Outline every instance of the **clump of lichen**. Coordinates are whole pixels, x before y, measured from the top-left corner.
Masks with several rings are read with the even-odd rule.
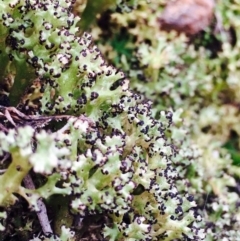
[[[211,26],[194,36],[188,37],[183,34],[178,34],[173,31],[169,33],[159,30],[158,19],[168,1],[152,1],[149,5],[142,3],[137,9],[130,13],[121,14],[113,12],[107,12],[109,24],[108,28],[103,27],[99,18],[99,26],[92,30],[98,38],[98,45],[108,59],[125,72],[129,78],[131,87],[137,92],[153,102],[153,114],[157,119],[162,110],[183,110],[180,116],[184,120],[173,126],[168,134],[171,138],[178,153],[176,164],[180,174],[185,180],[186,187],[182,186],[182,190],[191,190],[204,217],[203,226],[207,233],[207,240],[236,240],[239,236],[239,145],[239,69],[238,65],[239,51],[239,21],[237,20],[239,5],[236,1],[217,1],[213,20]],[[180,163],[184,163],[188,168],[181,168]],[[105,38],[109,39],[107,47]]]
[[[2,118],[0,127],[1,151],[2,160],[1,165],[2,173],[0,177],[1,187],[0,197],[1,215],[5,239],[24,231],[25,237],[38,240],[39,227],[35,218],[30,215],[30,210],[42,213],[44,208],[38,202],[43,200],[55,224],[53,231],[42,222],[44,235],[40,235],[41,240],[50,236],[52,240],[77,240],[77,238],[87,238],[91,240],[202,240],[206,236],[201,228],[201,218],[197,211],[193,196],[177,185],[182,179],[179,169],[185,169],[186,165],[178,164],[178,147],[173,144],[173,131],[178,141],[183,139],[184,132],[178,132],[176,127],[180,124],[179,113],[163,109],[159,114],[158,120],[154,118],[151,110],[152,102],[129,89],[129,80],[123,72],[106,63],[100,51],[92,42],[91,36],[85,32],[79,37],[76,25],[79,19],[72,14],[72,1],[36,0],[24,1],[13,1],[0,1],[0,22],[1,44],[0,60],[3,65],[0,78],[2,84],[8,83],[10,104],[16,107],[8,107],[1,105]],[[96,228],[96,234],[92,231],[88,238],[81,230],[72,219],[77,219],[77,223],[92,218],[92,223],[97,222],[98,217],[104,217],[104,221]],[[22,221],[27,218],[27,225],[23,227],[13,221],[14,209],[22,211]],[[58,194],[63,214],[59,217],[56,210],[51,212],[52,200]],[[29,181],[29,174],[34,179],[36,188]],[[30,209],[24,207],[27,201]],[[63,225],[60,230],[59,224]]]

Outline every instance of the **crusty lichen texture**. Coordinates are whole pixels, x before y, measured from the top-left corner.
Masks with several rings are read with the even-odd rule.
[[[80,38],[76,25],[79,19],[72,14],[71,9],[73,2],[65,0],[53,1],[49,0],[41,1],[34,0],[20,1],[0,1],[0,34],[1,44],[0,60],[4,67],[1,71],[1,82],[10,76],[14,79],[9,98],[22,112],[45,116],[68,115],[59,125],[35,124],[31,121],[18,123],[20,117],[13,119],[9,108],[4,112],[8,121],[1,122],[7,127],[0,132],[1,144],[0,148],[5,170],[0,177],[1,186],[0,199],[0,206],[8,210],[24,201],[21,197],[25,198],[32,209],[38,211],[37,200],[41,198],[46,201],[55,194],[65,196],[71,213],[82,218],[100,214],[108,218],[109,222],[101,223],[99,240],[149,240],[169,241],[174,240],[204,240],[204,231],[199,228],[200,217],[197,212],[193,196],[185,192],[179,192],[176,185],[179,177],[172,160],[177,154],[167,134],[175,123],[176,115],[170,111],[162,111],[158,120],[154,119],[151,112],[151,102],[129,90],[128,80],[123,72],[106,63],[97,47],[92,44],[91,36],[85,32]],[[76,240],[74,233],[70,231],[72,224],[67,222],[57,236],[52,236],[51,240]],[[41,181],[36,189],[30,190],[22,185],[22,179],[31,171],[33,178],[36,174]],[[16,91],[20,86],[29,85],[38,78],[38,94],[33,85],[28,91],[20,90],[20,94]],[[7,232],[11,232],[7,227],[12,218],[6,219],[6,213],[2,211],[1,216],[4,221]],[[40,240],[37,236],[32,240]]]

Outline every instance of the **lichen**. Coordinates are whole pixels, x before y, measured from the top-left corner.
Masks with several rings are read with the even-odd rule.
[[[172,158],[180,175],[183,179],[177,183],[180,190],[191,190],[200,209],[203,217],[203,227],[207,233],[206,240],[235,240],[239,235],[239,128],[239,69],[238,65],[239,53],[239,24],[238,17],[240,4],[235,1],[217,1],[213,21],[207,29],[190,38],[185,35],[174,32],[167,32],[160,30],[158,20],[168,1],[151,1],[150,5],[143,3],[134,12],[122,14],[110,12],[108,17],[109,21],[108,28],[95,26],[95,32],[98,37],[97,42],[105,56],[118,67],[123,69],[130,80],[130,86],[137,92],[153,102],[153,115],[158,119],[162,110],[176,110],[182,120],[176,121],[167,134],[171,138],[178,155]],[[107,37],[108,45],[104,41]],[[189,1],[181,1],[185,3]]]
[[[59,195],[66,200],[64,211],[69,207],[71,214],[84,220],[92,216],[101,215],[110,221],[103,222],[98,229],[98,239],[117,240],[203,240],[205,236],[204,231],[200,227],[201,217],[198,213],[194,199],[189,193],[178,188],[178,181],[182,180],[176,164],[178,153],[169,135],[172,126],[176,125],[180,115],[169,110],[162,110],[158,119],[155,119],[151,110],[152,102],[133,92],[129,87],[129,81],[124,72],[107,63],[99,50],[92,42],[91,34],[85,33],[78,37],[77,23],[80,17],[75,17],[72,12],[73,1],[65,1],[45,0],[40,2],[35,0],[25,1],[0,1],[0,18],[1,46],[0,59],[4,64],[2,80],[10,76],[14,79],[9,96],[10,102],[17,107],[1,107],[1,113],[4,118],[0,132],[1,142],[0,150],[3,157],[3,165],[6,169],[1,176],[0,206],[10,210],[27,201],[31,210],[39,212],[38,200],[43,200],[47,203],[53,195]],[[29,236],[35,234],[34,240],[73,240],[77,237],[71,229],[73,224],[67,220],[59,233],[45,233],[42,237],[36,235],[40,229],[35,226]],[[22,182],[29,173],[37,184],[35,189],[24,187]],[[14,233],[6,224],[5,236]],[[10,216],[5,222],[13,222]],[[30,88],[23,88],[23,83]],[[57,218],[64,219],[64,214]],[[175,131],[175,136],[181,135]]]

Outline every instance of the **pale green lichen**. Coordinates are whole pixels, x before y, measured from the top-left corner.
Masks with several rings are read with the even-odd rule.
[[[172,125],[178,125],[172,121],[179,117],[170,111],[162,111],[158,119],[154,119],[151,110],[151,102],[129,90],[128,80],[123,72],[106,63],[98,48],[92,44],[91,36],[85,33],[79,38],[76,25],[79,19],[71,13],[71,1],[20,1],[13,2],[2,0],[0,4],[1,28],[1,41],[7,43],[1,48],[0,59],[6,60],[6,53],[9,58],[9,63],[3,73],[5,78],[10,74],[15,77],[9,96],[22,112],[36,114],[28,119],[17,112],[5,112],[7,132],[1,131],[3,145],[0,150],[11,155],[4,164],[7,170],[1,175],[2,181],[0,196],[0,205],[4,207],[14,205],[17,193],[26,199],[34,210],[39,211],[37,204],[38,198],[48,199],[57,194],[63,196],[65,209],[69,205],[72,214],[86,219],[92,216],[102,215],[111,220],[102,224],[98,230],[99,239],[120,240],[190,240],[204,240],[204,233],[198,224],[202,220],[196,209],[196,204],[187,191],[179,191],[176,185],[181,179],[173,162],[178,154],[169,135]],[[57,233],[59,237],[52,235],[48,240],[72,240],[74,234],[68,229],[73,225],[66,220],[67,228]],[[38,183],[36,189],[23,188],[21,182],[30,170]],[[30,89],[19,91],[18,96],[14,94],[25,80],[32,85]],[[47,123],[36,124],[37,118],[44,119],[40,114],[52,116]],[[58,114],[62,114],[62,122],[54,124],[56,119]],[[30,101],[35,93],[38,97],[34,103]],[[21,138],[23,133],[31,133]],[[37,77],[39,82],[33,82]],[[23,72],[18,68],[24,68]]]
[[[191,39],[187,38],[184,34],[177,35],[173,32],[167,33],[160,30],[157,20],[168,1],[152,1],[150,5],[142,3],[138,9],[130,13],[120,14],[116,12],[109,14],[109,29],[99,29],[97,26],[95,30],[99,38],[97,42],[104,54],[112,62],[124,70],[130,79],[131,88],[153,101],[153,115],[158,118],[162,110],[167,108],[177,110],[182,109],[183,111],[180,116],[184,119],[173,126],[168,134],[172,139],[178,154],[172,159],[176,165],[176,168],[184,179],[178,182],[178,188],[191,191],[194,195],[198,204],[202,210],[204,227],[207,232],[206,240],[235,240],[239,235],[239,178],[239,70],[238,62],[239,56],[239,4],[235,1],[217,1],[213,23],[208,29]],[[187,165],[188,169],[181,167],[180,163]],[[106,35],[110,39],[106,47]],[[219,207],[213,210],[213,205]]]

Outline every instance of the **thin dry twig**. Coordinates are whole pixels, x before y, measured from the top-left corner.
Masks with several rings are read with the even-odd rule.
[[[65,119],[66,120],[70,118],[74,118],[84,120],[82,121],[87,121],[91,127],[95,125],[94,124],[92,120],[87,117],[83,115],[82,115],[78,117],[70,115],[54,115],[50,116],[32,115],[26,115],[14,107],[7,107],[0,105],[0,119],[3,118],[5,119],[15,127],[25,125],[23,126],[29,125],[34,128],[41,128],[47,125],[49,122],[54,121],[60,121]],[[2,129],[5,131],[9,130],[8,129],[0,123],[0,129]]]
[[[70,115],[65,115],[47,116],[29,115],[25,115],[25,114],[18,110],[14,107],[7,107],[0,105],[0,118],[4,118],[8,120],[14,127],[21,125],[29,125],[35,128],[43,127],[53,120],[58,120],[67,119],[71,117]]]
[[[37,207],[38,205],[39,211],[37,213],[38,218],[41,226],[42,228],[42,230],[45,235],[51,233],[53,233],[52,229],[50,225],[50,222],[48,218],[47,211],[46,207],[44,203],[40,198],[37,202]],[[34,190],[35,188],[35,186],[31,177],[28,173],[23,180],[25,187],[29,189]]]

